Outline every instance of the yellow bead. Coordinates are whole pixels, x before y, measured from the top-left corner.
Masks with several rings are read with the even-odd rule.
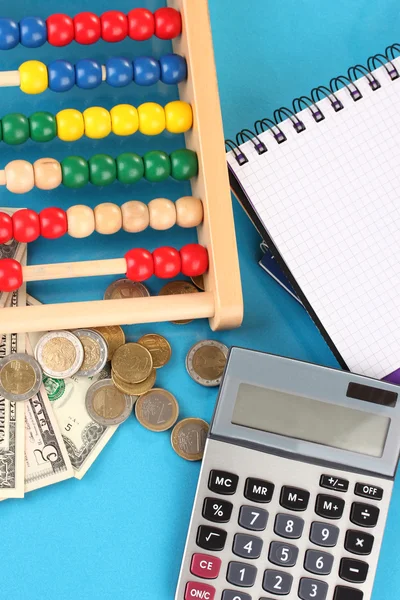
[[[86,136],[92,139],[101,139],[107,137],[111,132],[111,119],[110,112],[101,107],[92,107],[85,110],[83,114],[85,126],[85,132]]]
[[[45,91],[48,87],[48,71],[46,65],[39,61],[33,60],[22,63],[19,68],[20,80],[20,87],[23,92],[27,94],[39,94]]]
[[[78,140],[84,135],[85,131],[84,121],[82,113],[74,109],[65,109],[56,114],[57,134],[60,139],[67,142],[70,142]]]
[[[148,102],[140,105],[138,109],[139,121],[139,129],[142,134],[151,136],[161,134],[165,128],[165,112],[162,106],[156,103]]]
[[[182,101],[174,101],[167,104],[165,108],[166,128],[169,132],[177,134],[186,132],[193,126],[193,115],[191,105]]]
[[[128,136],[136,133],[139,127],[139,117],[137,109],[133,106],[126,104],[121,104],[114,107],[110,110],[112,130],[115,135],[122,136]]]

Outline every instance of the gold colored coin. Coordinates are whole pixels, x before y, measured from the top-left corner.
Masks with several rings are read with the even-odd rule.
[[[179,294],[200,293],[196,286],[189,282],[180,280],[176,280],[168,283],[160,290],[158,295],[164,296],[165,295],[175,295]],[[188,319],[184,320],[180,320],[172,321],[172,323],[177,324],[186,324],[190,323],[194,319]]]
[[[138,420],[144,427],[152,431],[159,432],[168,430],[176,423],[179,413],[179,406],[174,396],[166,390],[159,388],[154,388],[142,395],[141,395],[136,404],[135,409],[135,413]]]
[[[125,343],[125,335],[123,329],[119,326],[104,326],[102,327],[93,327],[90,328],[96,331],[103,336],[107,344],[108,348],[108,355],[107,360],[111,360],[116,350]]]
[[[56,337],[51,339],[44,345],[42,355],[42,360],[45,365],[52,370],[61,372],[68,371],[74,363],[76,359],[76,351],[74,346],[71,341],[63,337]]]
[[[94,411],[101,417],[108,419],[113,419],[119,417],[124,411],[126,403],[123,395],[118,390],[111,386],[99,390],[94,394],[92,404]]]
[[[118,376],[113,370],[111,374],[112,380],[115,386],[122,392],[131,396],[138,396],[147,392],[153,388],[156,378],[156,369],[152,369],[151,373],[147,379],[139,383],[128,383],[118,377]]]
[[[29,364],[20,360],[15,360],[5,365],[1,371],[0,380],[2,386],[8,393],[20,395],[25,394],[31,390],[36,382],[37,379],[33,367]]]
[[[208,424],[204,420],[196,418],[187,418],[177,423],[171,433],[171,443],[174,450],[177,454],[186,460],[191,461],[196,461],[202,459],[209,428]]]
[[[127,343],[116,350],[112,359],[112,368],[118,378],[128,383],[140,383],[148,378],[153,368],[153,361],[151,353],[143,346],[137,343]]]
[[[152,356],[153,362],[153,367],[157,369],[163,367],[170,360],[172,352],[171,347],[167,339],[160,335],[156,334],[146,334],[139,339],[138,343],[142,345],[148,349]]]
[[[203,275],[198,275],[200,276],[191,277],[191,279],[195,286],[201,290],[202,291],[206,290],[205,289],[204,283],[204,279]]]
[[[219,378],[222,376],[226,363],[226,357],[222,351],[218,347],[212,346],[202,346],[194,354],[192,363],[195,371],[201,378],[208,380],[214,380]]]

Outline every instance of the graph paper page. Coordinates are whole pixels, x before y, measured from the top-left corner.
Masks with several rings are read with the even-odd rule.
[[[392,82],[382,66],[373,73],[382,85],[375,93],[364,78],[355,83],[364,96],[355,103],[345,88],[336,94],[345,108],[336,114],[326,98],[317,104],[327,118],[316,124],[308,108],[298,114],[307,129],[297,134],[289,118],[280,125],[287,138],[282,144],[277,144],[269,130],[260,136],[269,151],[259,157],[250,141],[240,146],[250,161],[240,168],[231,152],[227,159],[243,189],[287,265],[342,357],[353,372],[381,378],[399,367],[400,357],[400,78]],[[393,61],[400,73],[400,58]]]

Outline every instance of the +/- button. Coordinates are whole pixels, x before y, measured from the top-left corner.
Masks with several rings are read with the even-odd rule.
[[[381,487],[373,486],[369,484],[360,483],[356,483],[354,492],[356,496],[360,496],[366,498],[377,500],[381,500],[383,497],[383,490]]]
[[[208,486],[212,492],[227,495],[231,495],[235,493],[237,488],[239,477],[236,475],[228,472],[217,470],[212,470],[209,477]]]
[[[324,488],[336,491],[347,492],[349,486],[349,482],[348,480],[331,475],[322,475],[320,479],[320,486]]]
[[[215,579],[218,577],[221,565],[221,559],[211,555],[201,554],[198,553],[193,555],[190,570],[192,574],[198,577],[206,579]]]
[[[204,600],[214,600],[215,596],[216,589],[212,586],[204,583],[191,581],[187,583],[185,593],[184,600],[192,600],[195,598],[201,598]]]

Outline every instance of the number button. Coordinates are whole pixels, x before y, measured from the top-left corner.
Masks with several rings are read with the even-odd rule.
[[[344,509],[345,503],[343,499],[336,496],[327,495],[323,494],[319,494],[316,501],[315,512],[320,516],[324,518],[331,519],[340,519],[343,513]]]
[[[245,505],[241,507],[239,517],[239,524],[244,528],[249,530],[258,531],[263,531],[266,527],[268,519],[268,513],[266,510],[252,506]]]
[[[232,513],[233,505],[232,503],[216,498],[208,498],[205,497],[202,514],[204,518],[210,521],[220,523],[225,523],[229,521]]]
[[[354,554],[363,555],[368,555],[371,553],[374,542],[374,537],[370,534],[359,531],[351,530],[346,532],[345,545],[345,549],[350,552]]]
[[[252,565],[247,564],[239,562],[230,562],[228,567],[227,578],[228,582],[239,587],[249,587],[253,586],[256,578],[257,572],[257,568]]]
[[[239,477],[236,475],[223,471],[216,470],[212,470],[210,473],[208,485],[209,488],[212,492],[222,494],[231,495],[235,493],[237,488]]]
[[[196,541],[197,545],[202,548],[207,550],[214,551],[220,551],[224,548],[227,536],[227,532],[223,530],[218,528],[201,525],[198,529]]]
[[[261,538],[244,534],[236,534],[234,540],[233,546],[233,550],[234,554],[243,558],[255,559],[260,557],[263,544],[263,540]]]
[[[341,561],[339,573],[340,578],[351,583],[361,583],[365,582],[368,573],[369,567],[368,563],[350,558],[343,558]]]
[[[308,571],[315,574],[326,575],[331,574],[334,557],[330,554],[316,550],[307,550],[304,563],[304,568]]]
[[[298,593],[299,597],[303,600],[325,600],[327,596],[328,588],[328,583],[314,579],[304,578],[300,580],[300,584]]]
[[[297,547],[292,545],[279,542],[272,542],[270,546],[269,555],[268,557],[270,562],[276,565],[281,566],[292,567],[296,564],[298,556],[299,551]]]
[[[352,522],[356,525],[363,527],[374,527],[377,523],[380,511],[376,506],[362,503],[353,503],[351,510],[351,514],[350,518]]]
[[[273,483],[264,480],[253,478],[248,478],[246,481],[244,493],[245,497],[253,502],[266,503],[270,502],[272,498],[275,487]]]
[[[224,590],[223,594],[222,595],[222,600],[252,600],[250,595],[246,593],[238,591],[230,590]]]
[[[307,491],[302,489],[285,486],[281,490],[280,505],[289,510],[299,511],[303,511],[307,508],[310,496],[310,493]]]
[[[296,539],[300,538],[303,532],[304,524],[304,520],[296,516],[282,514],[278,514],[276,517],[274,529],[275,533],[280,536],[289,539]]]
[[[262,586],[264,590],[275,595],[288,595],[291,590],[293,579],[292,575],[288,574],[288,573],[275,570],[266,570],[264,574],[263,582]]]
[[[334,547],[337,543],[338,538],[339,534],[339,528],[333,525],[326,523],[314,522],[311,527],[310,536],[310,541],[315,544],[319,546],[326,547]]]

